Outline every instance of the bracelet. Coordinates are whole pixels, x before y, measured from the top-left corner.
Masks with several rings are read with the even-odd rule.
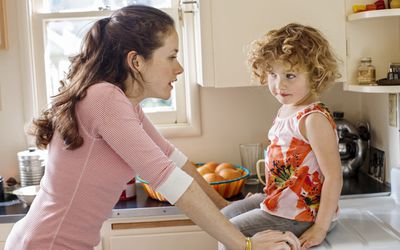
[[[251,250],[252,248],[251,238],[250,237],[246,237],[246,246],[245,250]]]

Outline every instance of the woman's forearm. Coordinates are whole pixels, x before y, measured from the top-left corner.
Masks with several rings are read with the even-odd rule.
[[[221,209],[229,204],[229,202],[222,197],[214,188],[212,188],[210,184],[206,182],[204,178],[200,175],[195,166],[189,161],[188,160],[182,168],[186,173],[193,177],[195,181],[199,184],[200,188],[205,192],[214,203],[217,207],[219,209]]]
[[[176,203],[176,206],[182,210],[190,219],[205,231],[230,249],[235,250],[235,249],[242,250],[246,247],[245,243],[246,241],[245,236],[228,221],[213,203],[209,196],[205,194],[199,184],[194,180],[187,190],[179,199]]]

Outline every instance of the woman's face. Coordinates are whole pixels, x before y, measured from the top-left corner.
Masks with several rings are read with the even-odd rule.
[[[183,69],[177,59],[177,54],[179,50],[179,41],[177,33],[174,28],[170,33],[166,35],[163,46],[155,50],[150,59],[144,61],[140,71],[144,81],[143,85],[144,87],[144,93],[143,91],[144,98],[152,98],[169,99],[171,95],[171,91],[173,88],[172,83],[177,80],[177,76],[183,72]]]

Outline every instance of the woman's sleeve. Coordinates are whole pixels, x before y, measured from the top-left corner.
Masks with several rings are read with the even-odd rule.
[[[143,125],[143,128],[152,139],[169,158],[171,160],[175,163],[177,167],[182,168],[185,163],[186,163],[187,159],[187,158],[180,150],[176,148],[167,140],[161,135],[145,114],[139,104],[135,109]]]
[[[90,116],[96,116],[97,124],[96,129],[96,133],[103,138],[114,151],[139,175],[148,182],[151,186],[162,194],[173,204],[184,193],[191,183],[193,179],[182,170],[176,167],[176,165],[153,140],[143,128],[143,124],[129,101],[123,93],[116,88],[106,97],[106,100],[97,100],[104,103],[103,108],[93,111],[97,113]]]

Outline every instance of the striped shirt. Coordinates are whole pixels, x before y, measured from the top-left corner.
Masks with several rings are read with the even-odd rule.
[[[159,133],[147,118],[139,105],[133,106],[124,93],[117,87],[109,83],[103,82],[89,87],[85,98],[76,104],[76,117],[78,122],[80,135],[84,140],[83,145],[76,150],[66,150],[60,134],[55,133],[49,145],[48,154],[48,162],[45,170],[45,174],[41,181],[41,188],[26,216],[15,224],[6,244],[6,250],[45,250],[77,249],[82,250],[91,249],[99,243],[102,223],[110,216],[111,212],[127,182],[137,174],[149,182],[151,186],[161,193],[173,203],[183,194],[193,179],[176,166],[180,167],[186,162],[186,157],[178,151],[166,140]],[[179,185],[173,186],[170,182],[180,181]]]

